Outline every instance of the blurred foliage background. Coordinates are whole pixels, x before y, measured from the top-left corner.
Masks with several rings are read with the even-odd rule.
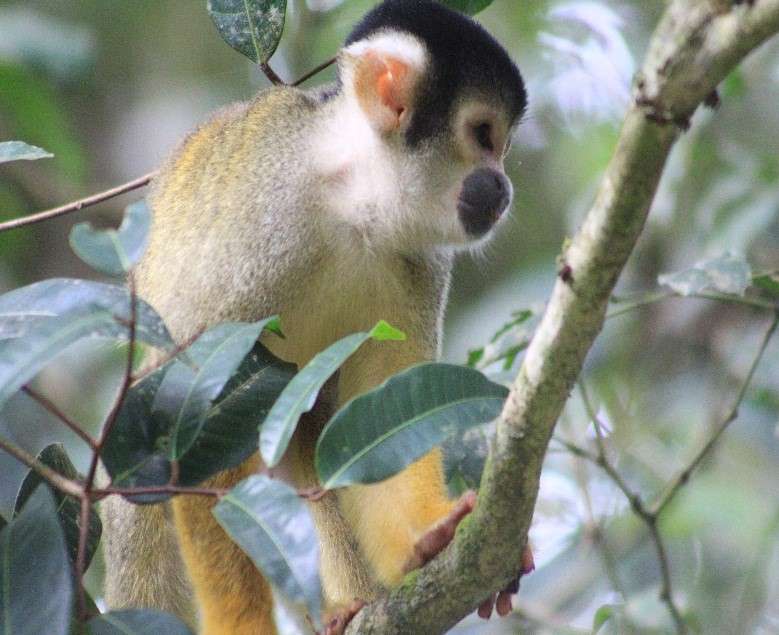
[[[215,107],[250,96],[268,83],[261,73],[217,36],[202,0],[3,0],[0,4],[0,139],[19,139],[51,151],[55,159],[0,165],[0,221],[59,204],[129,180],[155,168],[182,136]],[[539,313],[555,279],[556,256],[585,213],[616,141],[619,123],[630,96],[630,82],[665,3],[658,1],[573,2],[497,0],[477,18],[510,50],[527,79],[531,107],[506,163],[517,192],[514,211],[495,241],[458,261],[446,323],[445,358],[461,364],[520,308]],[[733,402],[772,314],[738,304],[672,297],[611,319],[588,359],[584,375],[594,410],[605,429],[608,457],[631,487],[651,503],[697,452]],[[722,87],[720,109],[700,111],[673,153],[643,237],[616,291],[620,297],[656,291],[658,276],[728,252],[744,256],[756,273],[779,270],[779,42],[773,42],[751,57]],[[703,633],[779,633],[779,341],[769,347],[740,408],[739,417],[660,520],[668,549],[674,596],[693,626]],[[539,570],[523,580],[515,618],[486,624],[471,617],[456,630],[465,633],[591,633],[594,616],[611,617],[598,632],[664,633],[673,627],[659,598],[660,568],[647,530],[630,511],[629,503],[604,472],[552,443],[532,533]],[[0,235],[0,293],[49,276],[92,276],[67,248],[68,227],[85,218],[104,225],[117,222],[121,208],[142,195],[138,191],[74,215]],[[112,345],[91,342],[72,349],[37,379],[39,390],[92,430],[99,424],[119,380],[122,352]],[[270,65],[289,81],[334,55],[347,32],[372,2],[365,0],[295,0],[290,2],[284,38]],[[22,393],[0,413],[0,432],[35,453],[52,440],[63,440],[81,469],[87,456],[83,445]],[[592,422],[577,390],[559,423],[558,436],[593,448]],[[449,448],[463,480],[476,470],[485,445],[483,435],[470,436]],[[25,469],[0,453],[0,513],[7,514]],[[506,336],[521,342],[533,324],[532,316]],[[90,587],[99,588],[100,566],[91,567]],[[500,377],[511,378],[521,362],[521,353]],[[309,81],[310,85],[332,79],[332,68]]]

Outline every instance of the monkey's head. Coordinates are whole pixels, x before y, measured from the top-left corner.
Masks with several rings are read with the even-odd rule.
[[[466,245],[487,236],[511,203],[513,190],[502,166],[514,131],[526,108],[526,94],[522,77],[505,50],[482,27],[469,18],[430,0],[386,0],[366,15],[349,36],[339,57],[339,92],[351,107],[351,117],[363,123],[341,131],[344,147],[364,147],[357,169],[365,174],[365,182],[355,188],[374,202],[366,207],[360,219],[373,224],[378,234],[401,246]]]

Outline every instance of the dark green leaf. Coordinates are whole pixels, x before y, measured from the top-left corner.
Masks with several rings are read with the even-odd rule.
[[[191,635],[189,628],[176,617],[168,613],[150,609],[126,609],[112,611],[93,618],[87,623],[87,632],[91,635],[156,635],[160,634],[171,635]]]
[[[47,487],[39,487],[29,499],[21,513],[0,532],[0,622],[3,626],[3,633],[18,635],[66,635],[70,621],[72,601],[72,575],[62,531],[57,515],[55,502]]]
[[[52,158],[54,155],[41,148],[19,141],[9,141],[5,142],[0,142],[0,163],[21,160],[34,160],[44,158]]]
[[[215,326],[201,335],[187,350],[187,355],[197,366],[196,372],[180,361],[174,361],[159,388],[153,410],[164,414],[172,423],[169,451],[169,459],[178,460],[189,450],[203,427],[209,408],[243,360],[252,349],[264,327],[271,319],[267,319],[252,324],[240,323],[226,323]]]
[[[441,0],[441,3],[448,7],[470,15],[474,15],[483,10],[492,4],[493,0]]]
[[[158,390],[170,365],[169,364],[147,376],[130,389],[125,398],[114,425],[101,454],[101,458],[112,480],[112,485],[122,487],[139,487],[163,485],[170,482],[171,470],[167,449],[172,422],[164,418],[161,414],[152,412],[152,406]],[[166,495],[145,495],[132,498],[134,503],[152,503],[169,497]]]
[[[273,467],[280,461],[291,439],[301,415],[311,409],[321,388],[335,371],[365,342],[372,338],[378,341],[405,339],[405,335],[385,322],[381,321],[369,332],[355,333],[336,342],[313,357],[286,387],[266,418],[260,431],[260,451],[266,466]]]
[[[264,64],[269,60],[275,51],[281,38],[284,26],[286,10],[286,0],[208,0],[208,11],[222,38],[232,47],[256,63]]]
[[[76,224],[71,231],[69,241],[74,252],[85,262],[97,271],[114,276],[124,276],[140,258],[146,246],[152,216],[144,201],[139,201],[127,207],[123,220],[118,230],[95,230],[89,222]]]
[[[62,527],[71,564],[75,564],[79,540],[80,501],[57,490],[52,492],[56,503],[59,520]],[[62,444],[57,443],[48,445],[38,454],[37,459],[42,463],[68,479],[80,479],[81,477],[71,462]],[[15,513],[19,513],[29,498],[40,484],[44,484],[43,480],[34,470],[30,470],[21,485],[15,501]],[[90,517],[86,546],[86,567],[88,568],[99,542],[102,529],[101,521],[93,507]]]
[[[207,413],[201,430],[195,441],[179,461],[179,484],[195,485],[216,473],[239,464],[257,450],[257,429],[284,387],[294,375],[295,367],[276,358],[260,344],[256,344],[227,383]],[[172,363],[145,378],[131,389],[107,443],[102,458],[116,486],[139,486],[162,485],[169,482],[171,471],[169,446],[174,420],[161,411],[154,410],[160,386]],[[133,502],[148,503],[164,500],[168,495],[147,495],[133,498]]]
[[[508,393],[506,388],[489,381],[479,371],[455,365],[430,363],[416,366],[394,376],[377,388],[351,401],[333,417],[322,433],[316,448],[316,467],[320,481],[325,488],[339,487],[355,483],[374,483],[388,478],[428,452],[450,434],[491,420],[498,416]]]
[[[313,619],[318,620],[321,602],[319,574],[319,547],[312,519],[304,502],[292,488],[280,481],[271,479],[264,475],[254,475],[243,481],[220,500],[212,511],[220,524],[231,537],[247,554],[274,586],[293,602],[304,603]]]
[[[752,284],[763,291],[767,292],[767,294],[776,298],[779,298],[779,276],[766,274],[754,277],[752,281]]]
[[[193,445],[180,461],[180,482],[185,485],[196,485],[219,470],[238,465],[257,450],[258,437],[257,430],[285,387],[295,375],[296,367],[275,357],[263,345],[257,344],[227,384],[209,411],[202,430]]]

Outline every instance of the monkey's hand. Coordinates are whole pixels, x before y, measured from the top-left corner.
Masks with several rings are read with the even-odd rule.
[[[477,500],[477,494],[473,491],[467,491],[455,504],[450,513],[425,534],[415,545],[414,552],[405,567],[406,572],[419,568],[434,558],[450,543],[453,538],[457,527],[463,518],[474,510]],[[512,609],[512,595],[518,593],[520,577],[533,571],[535,567],[532,552],[528,545],[522,553],[519,576],[501,591],[488,597],[478,608],[478,615],[484,619],[489,619],[494,607],[501,617],[508,615]]]
[[[327,618],[324,633],[323,635],[343,635],[346,627],[354,617],[365,605],[364,601],[357,599],[347,606],[340,609],[334,614],[330,614]]]

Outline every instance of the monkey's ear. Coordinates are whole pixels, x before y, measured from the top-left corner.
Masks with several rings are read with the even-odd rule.
[[[415,90],[424,68],[424,50],[415,40],[391,36],[355,43],[343,51],[340,63],[345,89],[353,94],[370,123],[380,134],[388,134],[399,129],[409,120],[414,101]]]

